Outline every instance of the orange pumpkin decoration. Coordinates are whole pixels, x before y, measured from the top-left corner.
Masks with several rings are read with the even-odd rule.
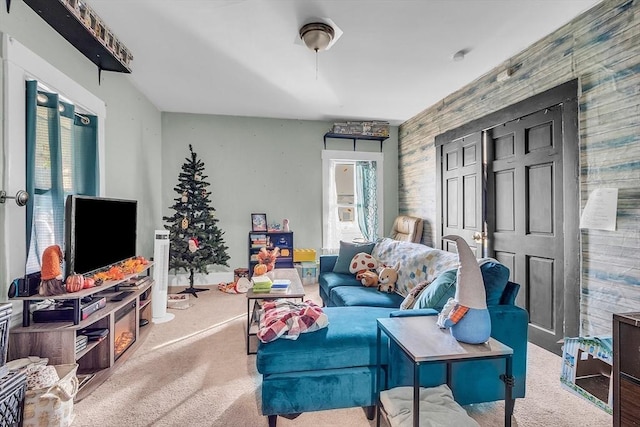
[[[83,290],[84,289],[90,288],[96,286],[95,281],[93,278],[87,277],[88,278],[84,278]]]
[[[83,275],[75,274],[71,274],[66,280],[66,290],[71,293],[76,292],[83,289],[85,283],[85,279]]]
[[[267,265],[265,264],[257,264],[254,266],[253,273],[253,274],[257,276],[266,274],[267,272]]]

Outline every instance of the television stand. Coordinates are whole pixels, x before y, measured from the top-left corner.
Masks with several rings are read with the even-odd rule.
[[[184,293],[191,294],[195,297],[198,298],[197,292],[207,291],[210,289],[202,288],[196,288],[192,286],[190,286],[190,287],[183,290],[184,291],[177,292],[181,294]]]

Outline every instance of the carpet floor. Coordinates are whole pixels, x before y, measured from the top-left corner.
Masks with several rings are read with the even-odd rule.
[[[266,418],[259,413],[261,378],[255,367],[255,355],[246,355],[245,336],[247,302],[244,295],[226,294],[213,287],[208,291],[199,293],[199,298],[190,297],[190,306],[185,309],[169,309],[176,316],[172,321],[153,325],[146,339],[130,358],[90,395],[75,405],[73,427],[90,426],[179,426],[254,427],[267,426]],[[513,419],[513,426],[550,426],[603,427],[612,425],[612,417],[588,402],[561,388],[559,379],[561,358],[530,343],[529,348],[526,399],[517,399]],[[359,427],[375,427],[375,420],[368,421],[362,408],[345,409],[305,413],[293,420],[278,418],[278,426]],[[501,426],[504,420],[504,402],[494,402],[464,407],[472,417],[483,427]],[[309,299],[319,302],[317,285],[305,286]]]

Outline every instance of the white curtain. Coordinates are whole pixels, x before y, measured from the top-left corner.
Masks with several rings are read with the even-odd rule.
[[[338,213],[337,196],[336,181],[335,183],[336,162],[332,161],[330,163],[330,168],[329,172],[332,179],[330,179],[329,192],[329,218],[327,218],[328,224],[328,244],[323,249],[323,254],[329,254],[338,253],[339,249],[340,234],[337,227],[339,223]]]

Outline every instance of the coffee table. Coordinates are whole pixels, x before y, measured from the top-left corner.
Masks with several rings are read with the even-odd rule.
[[[251,337],[257,335],[258,325],[257,313],[261,306],[261,300],[288,299],[298,299],[303,300],[305,295],[305,291],[296,268],[277,268],[265,274],[272,280],[277,279],[287,279],[291,282],[286,292],[270,293],[256,293],[251,289],[246,293],[247,303],[247,322],[246,337],[247,355],[257,353],[251,350]]]
[[[428,363],[446,363],[446,373],[447,385],[451,387],[451,364],[460,361],[500,358],[505,359],[505,374],[500,376],[505,384],[505,426],[510,427],[514,404],[512,396],[513,379],[512,374],[512,360],[513,350],[509,347],[491,337],[485,344],[468,344],[457,341],[450,333],[449,329],[440,329],[436,324],[437,316],[418,316],[412,317],[377,318],[377,372],[376,376],[377,406],[377,427],[380,426],[381,405],[380,401],[381,377],[381,333],[384,332],[389,338],[397,343],[400,348],[414,364],[413,381],[413,427],[419,427],[419,379],[420,365]]]

